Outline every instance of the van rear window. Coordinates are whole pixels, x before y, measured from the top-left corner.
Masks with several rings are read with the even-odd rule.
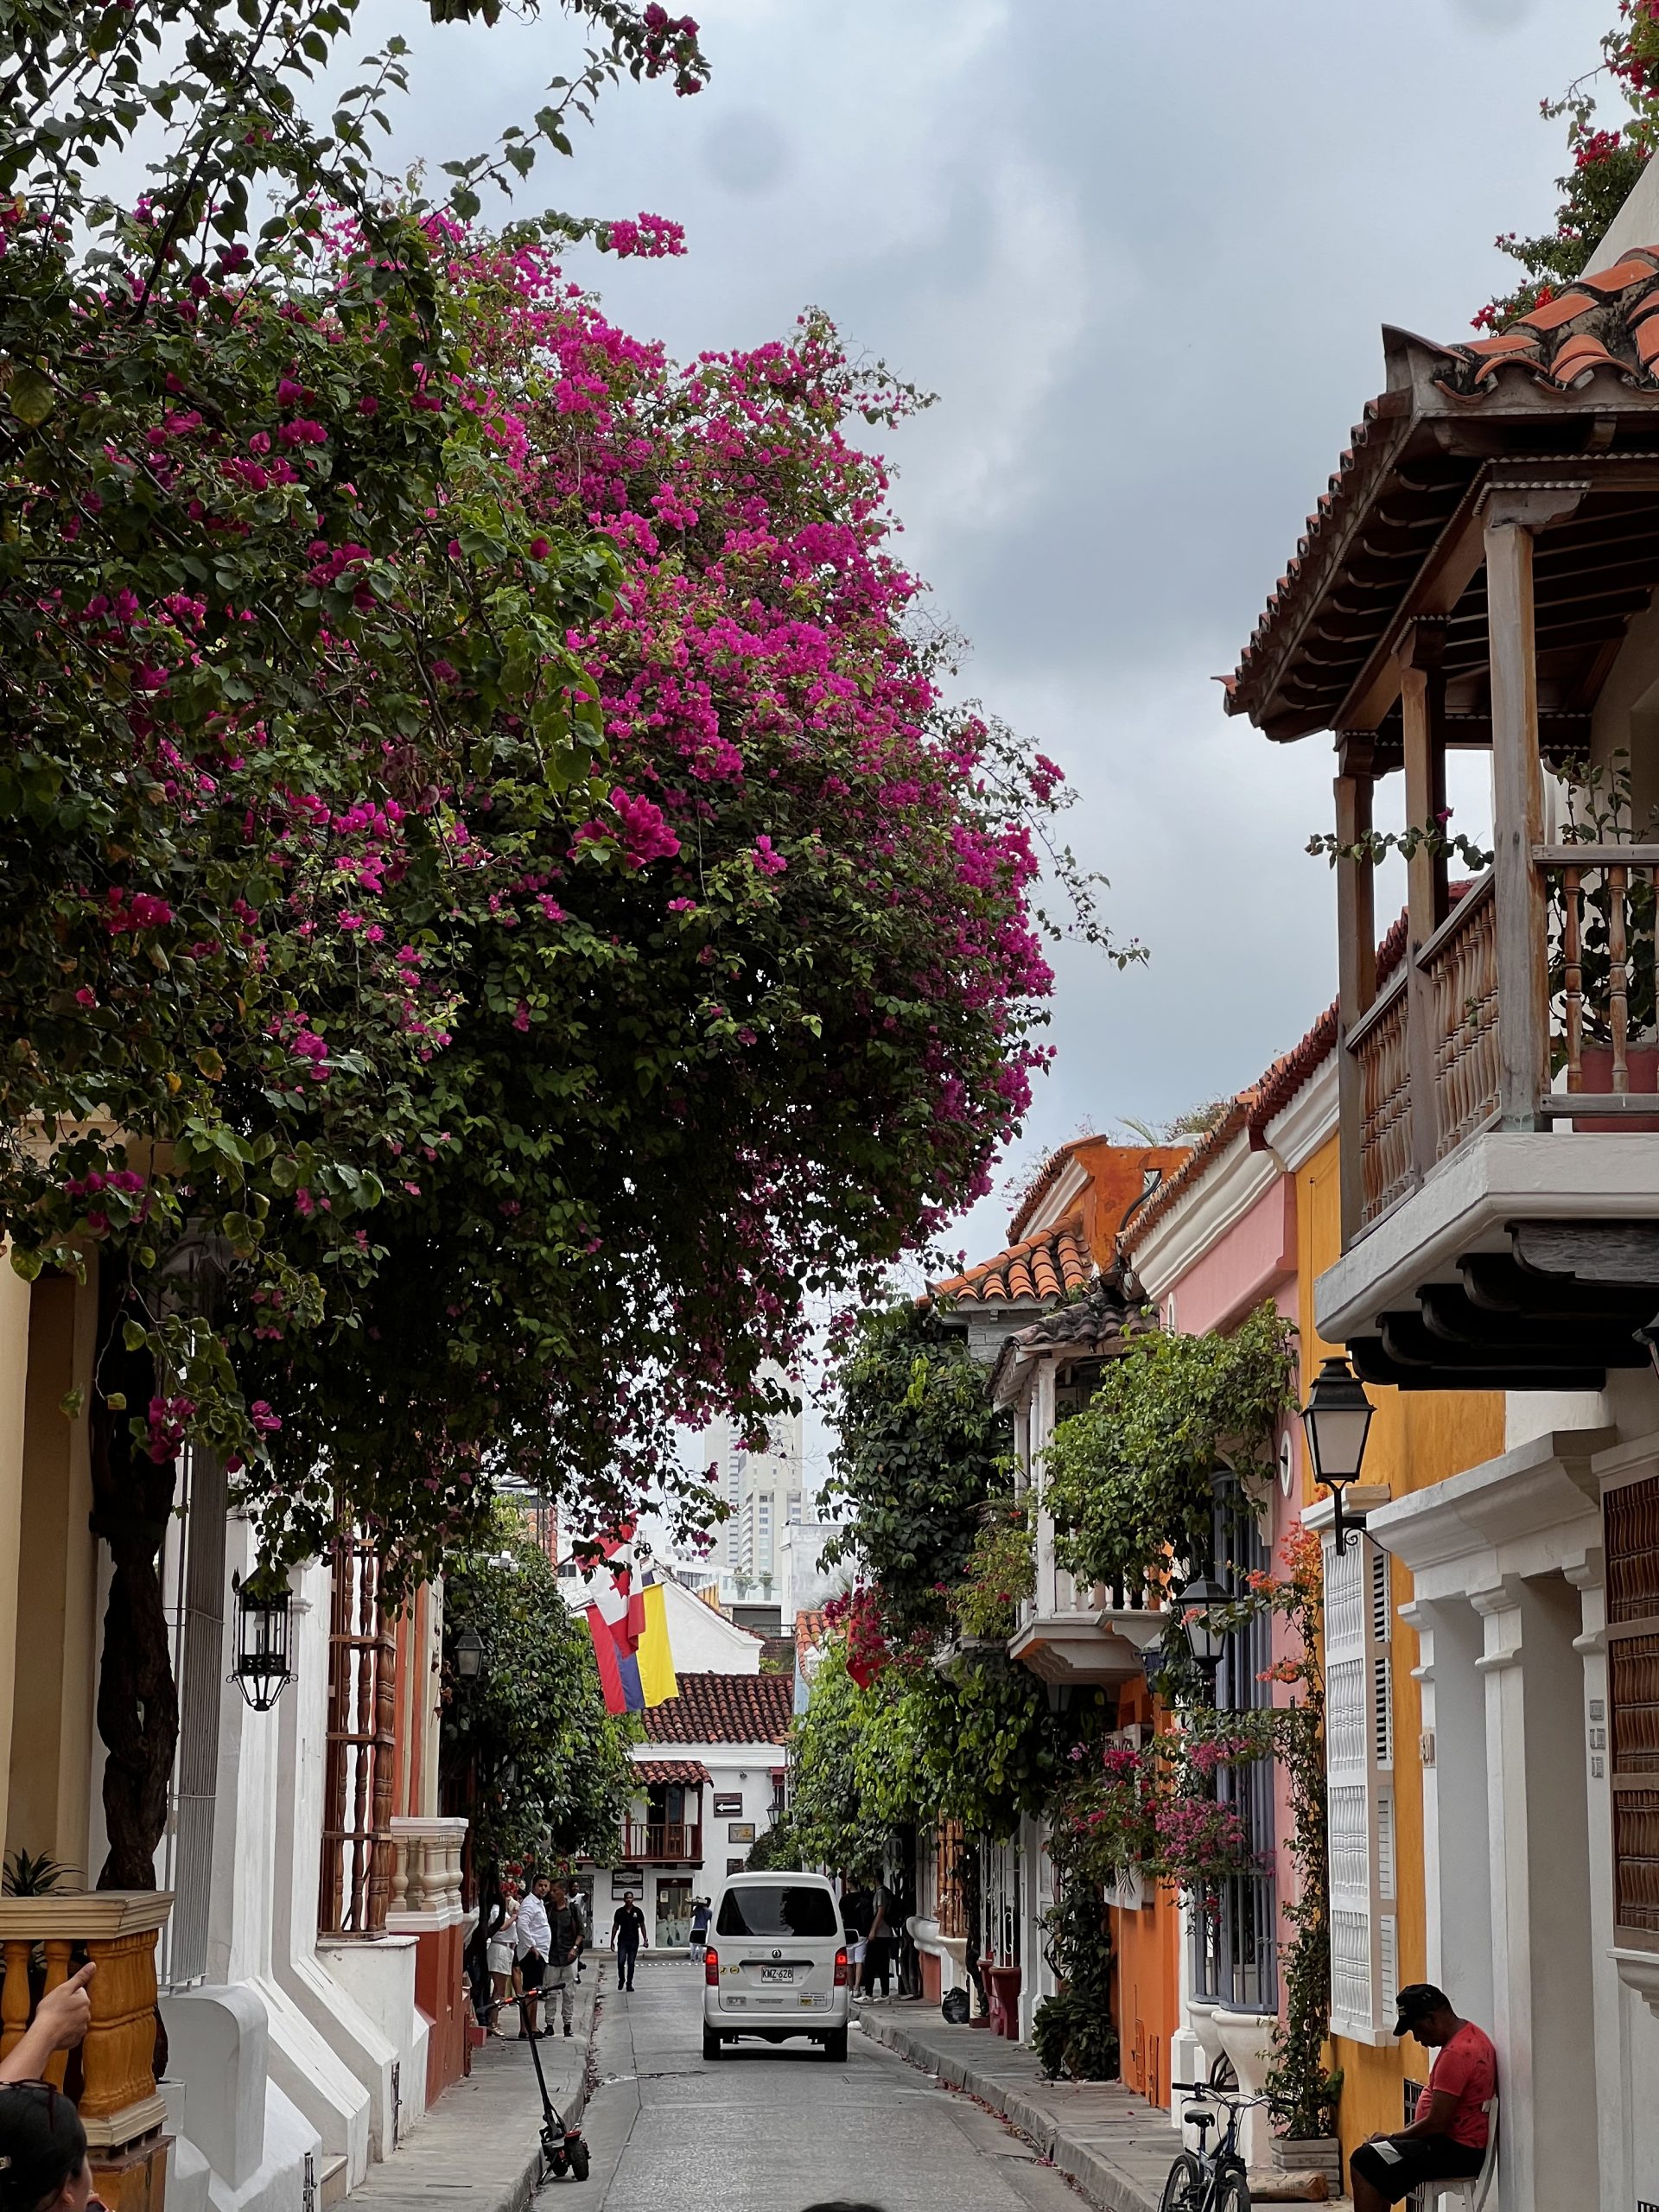
[[[748,1885],[728,1890],[721,1899],[715,1932],[720,1936],[764,1938],[789,1936],[804,1938],[839,1939],[842,1926],[833,1897],[817,1886]]]

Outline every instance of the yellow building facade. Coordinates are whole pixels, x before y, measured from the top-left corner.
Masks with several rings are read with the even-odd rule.
[[[1396,1931],[1394,1972],[1396,1986],[1427,1978],[1422,1761],[1433,1749],[1424,1742],[1414,1634],[1399,1615],[1413,1597],[1411,1576],[1391,1560],[1388,1564],[1389,1609],[1395,1626],[1389,1649],[1391,1700],[1394,1916]],[[1366,1452],[1363,1479],[1397,1497],[1427,1488],[1499,1454],[1504,1445],[1505,1402],[1503,1392],[1411,1391],[1373,1386],[1370,1393],[1376,1409]],[[1428,2055],[1410,2040],[1397,2042],[1384,2032],[1376,2043],[1333,2033],[1330,2062],[1344,2074],[1338,2124],[1344,2158],[1372,2133],[1400,2127],[1405,2113],[1408,2083],[1422,2082]],[[1314,1315],[1314,1285],[1341,1253],[1338,1141],[1334,1135],[1300,1171],[1297,1199],[1300,1321],[1305,1374],[1330,1353],[1343,1350],[1321,1338]],[[1305,1504],[1313,1497],[1304,1470]]]

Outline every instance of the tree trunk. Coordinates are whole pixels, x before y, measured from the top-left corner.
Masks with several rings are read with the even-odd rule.
[[[113,1569],[105,1621],[96,1711],[99,1735],[107,1751],[102,1792],[110,1850],[97,1878],[98,1888],[149,1890],[156,1888],[155,1856],[164,1834],[169,1783],[177,1745],[179,1716],[160,1575],[160,1561],[175,1495],[176,1465],[172,1457],[159,1464],[131,1437],[130,1419],[148,1407],[158,1387],[155,1363],[148,1351],[128,1352],[122,1340],[122,1325],[129,1313],[127,1285],[114,1263],[100,1267],[99,1349],[91,1410],[92,1529],[110,1548]],[[125,1409],[110,1407],[108,1394],[125,1396]]]

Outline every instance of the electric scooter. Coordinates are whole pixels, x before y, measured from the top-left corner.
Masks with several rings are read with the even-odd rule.
[[[579,2126],[568,2125],[550,2099],[538,2047],[538,2038],[531,2037],[531,2049],[543,2111],[541,2140],[543,2160],[553,2178],[563,2178],[568,2173],[579,2183],[588,2180],[591,2154]]]
[[[539,2037],[528,2037],[543,2113],[540,2140],[545,2168],[553,2178],[563,2179],[568,2175],[580,2182],[588,2179],[591,2153],[579,2126],[567,2124],[550,2097],[538,2047]],[[484,2007],[486,2016],[504,2008],[498,2001]]]

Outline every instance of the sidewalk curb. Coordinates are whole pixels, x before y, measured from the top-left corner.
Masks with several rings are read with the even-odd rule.
[[[866,2012],[858,2022],[865,2033],[912,2066],[971,2094],[1016,2127],[1056,2169],[1077,2183],[1089,2199],[1105,2212],[1156,2212],[1156,2200],[1109,2162],[1062,2134],[1051,2114],[1040,2109],[1019,2091],[950,2055],[939,2053],[899,2020]]]
[[[596,2039],[605,1986],[603,1967],[596,1966],[582,2054],[582,2072],[569,2106],[560,2106],[555,2095],[555,2106],[569,2126],[581,2123],[596,2082]],[[539,2133],[541,2124],[538,2109],[537,2140],[530,2151],[519,2175],[505,2195],[495,2197],[487,2206],[477,2209],[477,2212],[525,2212],[537,2191],[550,2177],[544,2173]]]

